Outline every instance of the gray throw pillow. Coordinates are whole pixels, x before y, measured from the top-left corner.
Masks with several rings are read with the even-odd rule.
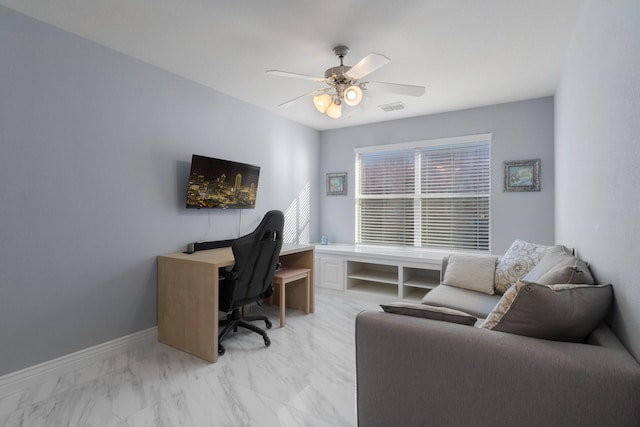
[[[465,312],[444,307],[438,307],[421,304],[416,304],[400,302],[392,302],[394,303],[382,304],[380,305],[385,312],[416,317],[461,324],[473,326],[476,322],[477,318]]]
[[[515,334],[557,341],[578,342],[583,342],[604,318],[610,306],[612,298],[612,288],[611,284],[603,285],[565,284],[555,285],[545,285],[524,281],[520,281],[507,291],[480,327]]]
[[[450,255],[443,279],[443,283],[447,285],[471,290],[491,295],[494,295],[494,280],[496,264],[498,257],[486,255]]]
[[[595,281],[586,262],[576,257],[564,246],[557,246],[547,250],[545,254],[536,266],[523,277],[523,280],[537,283],[545,285],[564,284],[594,284]]]

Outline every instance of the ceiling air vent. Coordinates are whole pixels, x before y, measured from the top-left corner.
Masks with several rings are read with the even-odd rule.
[[[401,102],[396,102],[394,103],[393,103],[381,105],[378,107],[381,109],[385,112],[389,112],[403,110],[407,108],[405,104]]]

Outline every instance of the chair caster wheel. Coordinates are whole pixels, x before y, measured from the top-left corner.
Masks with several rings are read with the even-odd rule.
[[[265,321],[266,327],[267,329],[271,329],[272,327],[272,323],[268,320]]]
[[[223,346],[219,345],[218,352],[218,353],[220,356],[225,354],[226,350]]]
[[[269,347],[271,343],[270,338],[265,336],[264,339],[265,346]]]

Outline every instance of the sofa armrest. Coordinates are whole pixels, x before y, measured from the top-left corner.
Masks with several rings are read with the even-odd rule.
[[[640,425],[640,366],[626,350],[593,345],[548,341],[456,324],[366,310],[356,317],[357,409],[359,426],[450,426],[463,425],[486,426],[509,425],[553,426]]]

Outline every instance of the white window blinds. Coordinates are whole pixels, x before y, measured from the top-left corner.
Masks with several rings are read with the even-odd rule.
[[[384,244],[423,247],[485,251],[490,251],[490,134],[467,137],[361,149],[356,149],[356,242],[370,244]]]

